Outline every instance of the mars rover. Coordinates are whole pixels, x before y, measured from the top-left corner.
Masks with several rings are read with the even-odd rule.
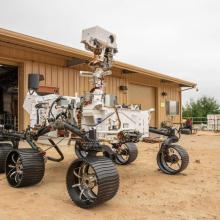
[[[168,137],[161,145],[157,157],[157,162],[160,170],[167,174],[176,174],[182,171],[187,167],[189,160],[187,152],[180,146],[174,144],[179,140],[173,128],[163,131],[153,128],[149,128],[150,115],[153,110],[143,111],[136,105],[125,106],[117,104],[115,97],[104,93],[104,78],[111,74],[111,70],[113,57],[117,50],[116,39],[115,35],[105,30],[98,27],[83,30],[82,37],[82,42],[87,50],[93,52],[94,56],[89,65],[92,71],[88,72],[83,71],[79,73],[83,77],[91,77],[94,88],[87,95],[80,97],[59,96],[55,94],[43,96],[37,94],[39,83],[42,78],[41,74],[29,74],[28,86],[29,90],[24,103],[24,108],[30,115],[30,125],[25,131],[21,132],[13,131],[6,125],[0,129],[0,172],[5,172],[7,180],[10,186],[15,187],[19,187],[30,186],[39,183],[43,178],[45,170],[45,162],[48,160],[59,162],[63,160],[64,156],[57,144],[48,136],[51,147],[55,149],[59,155],[59,158],[54,158],[47,155],[45,150],[41,149],[37,144],[39,137],[47,134],[52,131],[61,130],[69,131],[75,139],[75,152],[78,158],[71,163],[68,169],[66,177],[66,184],[69,195],[75,204],[83,208],[90,208],[109,200],[115,196],[119,187],[119,175],[114,163],[123,165],[131,163],[137,158],[138,152],[136,143],[149,136],[149,132],[155,133]],[[22,140],[27,142],[31,148],[21,148],[19,144]]]

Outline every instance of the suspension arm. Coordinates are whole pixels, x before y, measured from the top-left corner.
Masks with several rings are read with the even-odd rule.
[[[49,126],[44,127],[40,129],[39,130],[37,133],[36,138],[37,138],[46,134],[50,132],[52,128],[51,128],[50,124]]]
[[[82,132],[77,126],[71,125],[67,123],[64,122],[63,125],[64,129],[68,130],[75,134],[83,139],[87,141],[89,141],[89,138],[85,135],[86,134]]]
[[[151,127],[149,128],[149,132],[161,135],[169,137],[174,135],[176,134],[169,131],[162,131],[158,129]]]
[[[179,138],[175,135],[175,129],[172,129],[172,128],[166,131],[162,131],[158,129],[150,127],[149,130],[149,132],[161,135],[168,137],[163,143],[165,146],[168,146],[172,144],[173,143],[174,143],[178,142]]]

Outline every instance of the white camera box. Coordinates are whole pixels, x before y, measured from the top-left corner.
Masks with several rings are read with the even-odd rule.
[[[115,34],[111,33],[108,31],[98,26],[96,26],[91,28],[85,29],[82,32],[82,37],[81,42],[89,45],[90,46],[95,48],[96,47],[95,42],[95,40],[101,44],[102,45],[106,47],[111,47],[109,48],[117,49],[116,38]]]

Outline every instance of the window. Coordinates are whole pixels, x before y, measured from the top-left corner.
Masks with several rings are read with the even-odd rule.
[[[167,101],[166,104],[166,113],[167,115],[176,116],[174,115],[179,115],[179,102],[177,101]]]

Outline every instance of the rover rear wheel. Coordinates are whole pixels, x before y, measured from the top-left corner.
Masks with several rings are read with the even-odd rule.
[[[136,159],[138,155],[138,151],[137,146],[133,143],[124,143],[126,144],[122,144],[118,147],[113,147],[114,150],[116,154],[115,158],[116,164],[122,165],[126,165],[131,163],[136,160]]]
[[[157,155],[157,163],[161,171],[167,174],[169,174],[173,175],[179,173],[187,168],[189,161],[189,156],[186,150],[180,146],[178,145],[171,145],[164,150],[160,150]]]
[[[4,173],[5,171],[5,162],[8,154],[12,149],[13,148],[11,144],[5,143],[0,143],[0,173]]]
[[[73,202],[78,206],[82,208],[90,208],[96,206],[109,200],[115,196],[118,190],[119,186],[119,176],[115,166],[113,162],[109,159],[105,157],[101,156],[89,156],[83,159],[78,159],[72,162],[67,172],[66,180],[66,184],[69,195]]]
[[[37,150],[29,149],[21,149],[19,150],[13,150],[9,153],[7,158],[6,161],[6,177],[9,184],[11,186],[16,188],[21,187],[34,185],[40,182],[42,179],[44,175],[45,169],[45,164],[44,157]]]

